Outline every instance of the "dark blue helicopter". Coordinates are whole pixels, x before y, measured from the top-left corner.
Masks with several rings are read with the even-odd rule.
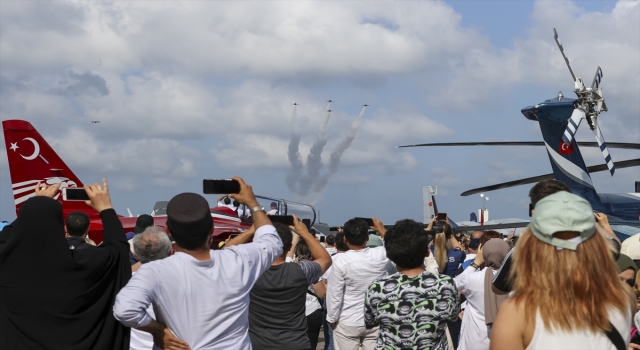
[[[567,184],[573,192],[587,199],[595,211],[607,214],[611,225],[623,225],[640,227],[640,182],[636,182],[635,193],[607,194],[597,193],[589,174],[595,172],[608,170],[613,177],[616,168],[640,166],[640,159],[633,159],[614,163],[607,148],[640,149],[640,143],[606,143],[597,123],[598,114],[607,110],[600,84],[603,76],[602,69],[598,66],[591,87],[585,87],[581,77],[576,77],[565,54],[555,29],[553,35],[574,80],[574,91],[578,98],[572,99],[563,96],[560,91],[556,97],[532,106],[526,107],[520,111],[527,119],[537,121],[543,136],[543,142],[484,142],[436,143],[409,145],[399,147],[441,146],[545,146],[553,169],[552,173],[464,191],[461,195],[466,196],[474,194],[552,179],[557,179]],[[606,164],[587,167],[581,154],[579,147],[600,147]],[[586,120],[596,139],[596,142],[575,142],[574,136],[582,120]]]

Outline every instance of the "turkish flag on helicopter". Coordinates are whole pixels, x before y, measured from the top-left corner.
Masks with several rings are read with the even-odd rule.
[[[570,145],[565,144],[565,142],[561,140],[559,146],[558,153],[561,154],[573,154],[573,140]]]

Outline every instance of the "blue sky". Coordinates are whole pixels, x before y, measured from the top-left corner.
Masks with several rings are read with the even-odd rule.
[[[387,223],[407,217],[422,220],[422,185],[439,186],[438,207],[457,220],[465,220],[483,204],[479,196],[459,197],[467,189],[551,172],[548,157],[543,148],[445,148],[398,150],[397,145],[427,142],[495,140],[541,140],[538,126],[520,115],[520,109],[554,96],[560,90],[571,96],[572,81],[550,33],[556,26],[576,73],[590,78],[598,64],[604,71],[603,85],[610,110],[600,118],[606,141],[640,142],[640,39],[639,2],[635,1],[488,1],[390,2],[132,2],[60,2],[42,7],[33,2],[5,2],[0,17],[0,118],[30,120],[86,184],[107,176],[117,212],[148,213],[156,200],[165,200],[183,191],[200,192],[201,179],[243,176],[261,194],[313,203],[324,221],[337,225],[354,216],[377,216]],[[354,141],[322,192],[303,197],[289,191],[284,181],[288,170],[287,147],[290,138],[292,103],[301,103],[297,110],[302,136],[300,152],[304,160],[322,124],[327,99],[334,99],[322,160],[324,173],[331,152],[347,132],[365,102],[369,105]],[[529,185],[488,193],[491,218],[526,217]],[[593,174],[594,183],[600,192],[631,192],[640,174],[638,169],[619,169],[614,178],[604,173]],[[9,220],[15,217],[5,151],[0,152],[0,219]],[[610,150],[615,160],[637,158],[638,152]],[[597,151],[583,151],[588,165],[603,163]],[[82,77],[92,77],[91,82],[103,82],[109,93],[102,94]],[[578,139],[592,141],[591,132],[580,129]]]

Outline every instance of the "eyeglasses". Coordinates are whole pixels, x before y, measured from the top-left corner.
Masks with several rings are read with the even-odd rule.
[[[625,280],[625,283],[629,285],[631,288],[635,288],[635,281],[632,279],[627,279],[629,280]]]

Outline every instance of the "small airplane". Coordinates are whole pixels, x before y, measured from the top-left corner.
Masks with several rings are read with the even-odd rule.
[[[331,100],[327,100],[327,102],[332,103],[330,102],[334,102],[334,101],[330,99]]]
[[[327,110],[328,113],[329,111],[329,113],[333,111],[331,110]]]
[[[62,204],[64,218],[73,211],[81,211],[89,215],[90,219],[89,237],[98,244],[102,242],[103,228],[101,219],[98,213],[81,201],[63,201],[61,192],[64,187],[83,187],[84,185],[75,174],[29,122],[22,120],[3,120],[2,124],[4,135],[15,206],[17,214],[24,202],[35,195],[35,188],[38,182],[50,185],[62,183],[60,190],[54,198]],[[238,213],[227,207],[211,207],[211,214],[214,225],[212,248],[218,250],[218,244],[232,234],[241,233],[250,227],[251,223],[239,217]],[[296,214],[302,219],[309,219],[311,224],[315,223],[316,217],[315,209],[309,205],[270,197],[256,196],[259,203],[266,207],[272,202],[276,202],[282,215]],[[152,214],[155,226],[166,227],[166,202],[158,202],[154,208]],[[118,215],[121,222],[126,232],[133,231],[137,220],[128,210],[129,217]]]
[[[572,191],[589,201],[594,210],[608,215],[611,225],[626,225],[638,227],[640,215],[640,190],[636,181],[636,193],[609,194],[597,193],[589,174],[595,172],[608,170],[613,177],[616,168],[636,167],[640,165],[640,159],[632,159],[614,163],[607,148],[618,148],[640,150],[640,143],[606,143],[597,123],[598,114],[607,110],[600,85],[603,74],[602,69],[598,67],[591,87],[585,88],[581,77],[576,77],[565,54],[555,29],[553,35],[574,80],[574,91],[578,98],[574,99],[567,98],[560,92],[558,96],[532,106],[525,107],[521,111],[525,118],[538,122],[543,138],[543,142],[481,142],[435,143],[400,146],[405,147],[466,146],[495,146],[499,145],[520,146],[545,146],[552,167],[553,173],[498,184],[465,191],[460,195],[464,196],[552,179],[557,179],[567,184]],[[599,147],[605,159],[605,164],[587,167],[578,147]],[[586,119],[596,138],[596,142],[577,142],[573,137],[582,119]]]
[[[300,104],[295,103],[291,105],[293,105],[296,106]]]
[[[367,104],[365,104],[361,106],[365,107],[368,107],[370,105]]]
[[[93,121],[90,122],[96,124],[99,123],[101,122],[99,120],[95,120]]]

